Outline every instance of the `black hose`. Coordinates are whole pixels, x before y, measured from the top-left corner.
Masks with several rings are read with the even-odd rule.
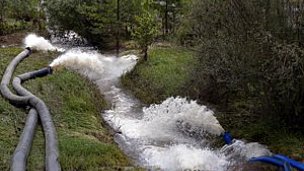
[[[26,73],[14,78],[13,85],[14,88],[20,96],[13,94],[8,87],[12,76],[17,66],[20,62],[31,54],[31,48],[27,48],[14,58],[7,67],[4,73],[1,82],[0,89],[1,95],[5,98],[11,103],[17,106],[23,105],[24,106],[31,106],[34,108],[30,110],[25,127],[13,156],[11,166],[11,170],[16,171],[21,171],[26,170],[26,162],[32,142],[35,128],[37,124],[37,112],[39,114],[46,140],[46,164],[45,169],[48,171],[57,171],[62,170],[58,161],[59,152],[58,149],[57,137],[54,125],[52,121],[50,113],[47,107],[43,101],[21,86],[21,83],[27,80],[32,79],[37,77],[41,77],[46,75],[52,73],[52,69],[49,67],[44,68],[40,70]]]
[[[26,163],[32,144],[32,143],[34,137],[35,129],[37,125],[38,119],[38,115],[36,110],[35,109],[31,109],[27,117],[26,123],[21,136],[19,140],[19,142],[14,152],[12,159],[11,166],[11,170],[14,171],[25,171],[26,169]]]
[[[26,49],[13,59],[7,67],[4,73],[1,81],[0,90],[2,96],[7,99],[10,103],[15,105],[18,106],[23,105],[27,105],[29,101],[29,97],[24,97],[18,96],[12,93],[8,87],[9,84],[12,76],[17,66],[20,62],[31,54],[31,50],[30,48],[26,48]]]
[[[33,71],[32,71],[19,75],[13,79],[20,78],[22,84],[25,80],[26,81],[30,79],[34,79],[38,77],[43,77],[49,74],[52,74],[52,68],[50,67],[46,67],[39,70]]]
[[[32,97],[29,100],[29,104],[37,110],[41,121],[44,133],[46,140],[46,165],[45,167],[47,171],[56,171],[61,170],[60,165],[58,160],[59,154],[58,146],[58,142],[54,125],[51,118],[51,115],[46,105],[41,99],[37,97],[27,90],[21,85],[21,83],[27,80],[36,78],[37,77],[42,77],[53,72],[50,67],[47,67],[42,69],[22,74],[14,78],[13,82],[13,86],[17,93],[24,96],[28,96]]]

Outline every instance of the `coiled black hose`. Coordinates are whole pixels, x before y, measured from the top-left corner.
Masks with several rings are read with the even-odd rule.
[[[35,96],[30,92],[23,87],[22,87],[21,83],[30,79],[33,79],[37,77],[42,77],[44,76],[52,73],[52,69],[49,67],[47,67],[40,70],[30,72],[22,74],[14,78],[13,82],[13,86],[17,93],[24,96],[28,96],[31,97],[29,101],[29,104],[36,109],[39,115],[42,125],[46,141],[46,170],[51,171],[55,171],[60,170],[60,166],[58,161],[59,153],[58,146],[58,142],[54,125],[52,121],[50,113],[47,106],[46,105],[41,99]],[[16,164],[19,161],[15,161]]]
[[[8,87],[9,83],[14,72],[17,66],[20,62],[31,54],[31,48],[27,48],[13,59],[6,69],[1,82],[0,89],[2,96],[6,99],[12,104],[16,106],[31,106],[32,108],[29,113],[27,119],[25,127],[19,141],[12,158],[11,169],[13,171],[22,171],[26,170],[26,162],[31,146],[34,134],[38,119],[37,112],[41,121],[46,140],[46,164],[45,169],[48,171],[57,171],[61,170],[61,168],[58,160],[59,154],[57,137],[54,125],[52,121],[50,113],[47,107],[43,101],[21,86],[21,83],[27,80],[36,78],[37,77],[41,77],[52,73],[52,69],[49,67],[44,68],[40,70],[25,73],[14,78],[13,86],[16,91],[20,96],[13,94]]]

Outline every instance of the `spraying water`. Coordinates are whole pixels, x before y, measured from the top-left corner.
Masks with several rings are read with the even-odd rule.
[[[78,72],[87,77],[96,83],[105,97],[112,105],[111,109],[103,112],[102,116],[107,123],[116,131],[115,138],[116,141],[128,156],[129,156],[139,165],[152,170],[166,170],[170,171],[185,170],[214,170],[219,171],[232,170],[244,164],[249,158],[270,154],[269,150],[265,147],[257,143],[246,143],[240,140],[236,140],[230,145],[226,145],[221,148],[213,147],[211,141],[216,138],[224,132],[224,130],[216,118],[213,111],[204,106],[198,104],[194,101],[179,97],[170,97],[162,103],[145,107],[136,99],[121,87],[119,80],[120,76],[134,67],[137,61],[137,57],[133,55],[129,55],[118,58],[114,57],[101,55],[95,51],[87,50],[74,49],[68,51],[53,61],[50,65],[55,70],[63,66]]]
[[[49,30],[52,32],[51,38],[51,42],[60,46],[60,47],[67,48],[71,48],[76,46],[80,46],[83,47],[88,46],[88,41],[77,34],[76,32],[72,31],[66,31],[62,33],[57,33],[54,31]]]
[[[56,47],[51,44],[50,41],[47,40],[42,37],[40,37],[35,34],[30,34],[24,39],[24,43],[26,47],[29,47],[34,50],[49,51],[58,51],[62,52],[65,50]]]
[[[80,73],[88,77],[93,78],[94,76],[89,74],[95,74],[95,77],[97,76],[96,74],[102,74],[104,71],[104,64],[103,62],[99,60],[97,52],[85,53],[79,50],[75,50],[77,51],[69,51],[55,59],[50,65],[52,68],[56,68],[56,66],[63,66],[69,69],[71,69]],[[91,67],[86,67],[89,65]]]

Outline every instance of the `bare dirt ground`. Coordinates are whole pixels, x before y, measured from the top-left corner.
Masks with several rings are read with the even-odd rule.
[[[27,35],[31,33],[34,33],[41,36],[47,37],[49,36],[47,32],[45,31],[40,31],[36,32],[30,31],[21,31],[19,32],[18,32],[10,34],[0,36],[0,48],[7,47],[17,47],[23,44],[23,40],[26,36]]]
[[[26,32],[16,32],[18,33],[14,33],[6,35],[0,36],[0,45],[1,47],[16,46],[21,45],[24,38],[28,33]]]

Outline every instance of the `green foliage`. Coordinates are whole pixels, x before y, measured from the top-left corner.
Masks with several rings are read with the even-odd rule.
[[[139,4],[143,1],[141,0],[120,0],[120,20],[119,27],[125,30],[121,30],[120,33],[121,34],[123,35],[126,40],[127,38],[127,40],[132,38],[131,34],[134,28],[136,22],[134,17],[140,15],[141,10],[141,6]]]
[[[133,36],[134,38],[137,42],[141,49],[144,54],[144,60],[148,59],[147,53],[148,49],[148,46],[152,44],[158,33],[158,29],[159,25],[158,25],[155,11],[152,9],[152,5],[153,1],[149,0],[146,0],[141,2],[141,14],[135,17],[136,25],[133,32]]]
[[[23,30],[26,30],[32,27],[32,24],[28,22],[21,21],[9,20],[2,24],[0,24],[0,35],[3,35],[12,33]]]
[[[166,0],[168,9],[161,5],[165,1],[148,0],[105,0],[101,1],[99,0],[77,1],[68,0],[64,1],[60,0],[48,0],[46,3],[50,20],[50,25],[53,30],[61,32],[66,31],[74,31],[86,39],[91,43],[101,48],[106,48],[113,47],[115,39],[128,40],[133,39],[138,40],[139,44],[144,52],[148,45],[150,45],[153,40],[161,31],[161,27],[158,27],[162,24],[164,29],[165,20],[168,21],[166,25],[167,30],[173,33],[179,22],[183,12],[183,5],[187,1],[183,0]],[[117,10],[117,2],[119,1],[119,13]]]
[[[304,124],[304,105],[303,107],[304,99],[304,69],[303,71],[304,63],[304,50],[296,44],[276,43],[271,48],[272,53],[270,57],[263,64],[261,68],[262,75],[264,73],[263,80],[263,87],[265,90],[265,96],[268,98],[264,101],[269,103],[266,105],[277,114],[276,115],[284,118],[286,123],[295,130],[301,130],[303,129],[302,125]]]
[[[41,15],[43,15],[43,12],[40,6],[40,0],[14,0],[9,2],[9,8],[10,8],[8,12],[11,15],[9,16],[18,20],[30,21],[36,19]]]
[[[60,153],[60,161],[63,170],[101,170],[105,168],[104,170],[116,170],[114,168],[118,166],[127,166],[130,164],[126,156],[120,150],[105,127],[100,115],[101,110],[106,108],[106,104],[103,98],[99,95],[99,91],[93,84],[76,73],[63,70],[47,77],[37,79],[30,81],[25,84],[26,88],[45,101],[51,112],[56,129],[58,133]],[[17,109],[2,98],[0,100],[0,170],[9,170],[10,159],[25,123],[24,122],[27,115],[25,110]],[[44,136],[40,126],[38,126],[32,148],[29,160],[28,170],[44,170]],[[29,71],[47,66],[48,64],[58,54],[50,53],[40,53],[36,52],[20,64],[17,69],[16,74],[20,74]],[[20,48],[0,48],[0,69],[2,72],[14,56],[18,54],[21,50]]]
[[[40,1],[38,0],[11,0],[13,1],[5,0],[1,0],[0,3],[0,35],[9,34],[17,31],[36,28],[35,29],[43,30],[44,22],[43,24],[44,18],[44,13],[40,6]]]
[[[49,14],[50,18],[50,25],[53,30],[61,32],[66,31],[75,31],[83,37],[87,39],[94,45],[101,47],[105,47],[109,46],[114,35],[115,24],[116,20],[115,11],[116,7],[115,5],[116,1],[107,0],[103,1],[92,0],[86,1],[78,1],[68,0],[64,1],[58,0],[51,0],[46,2],[47,10]]]
[[[241,112],[244,110],[250,113],[254,116],[265,117],[264,113],[270,115],[270,119],[278,118],[278,122],[273,125],[279,127],[283,125],[292,130],[300,132],[303,130],[304,119],[303,100],[303,93],[304,89],[303,84],[304,77],[303,66],[303,38],[304,34],[301,28],[304,11],[302,1],[267,0],[241,1],[232,0],[224,1],[205,0],[207,1],[194,0],[191,6],[192,11],[184,17],[184,22],[180,30],[180,41],[185,45],[190,46],[198,51],[198,56],[200,59],[200,65],[192,72],[194,83],[189,84],[189,94],[198,98],[203,101],[207,101],[220,106],[227,111]],[[239,102],[247,104],[243,108],[238,107]]]

